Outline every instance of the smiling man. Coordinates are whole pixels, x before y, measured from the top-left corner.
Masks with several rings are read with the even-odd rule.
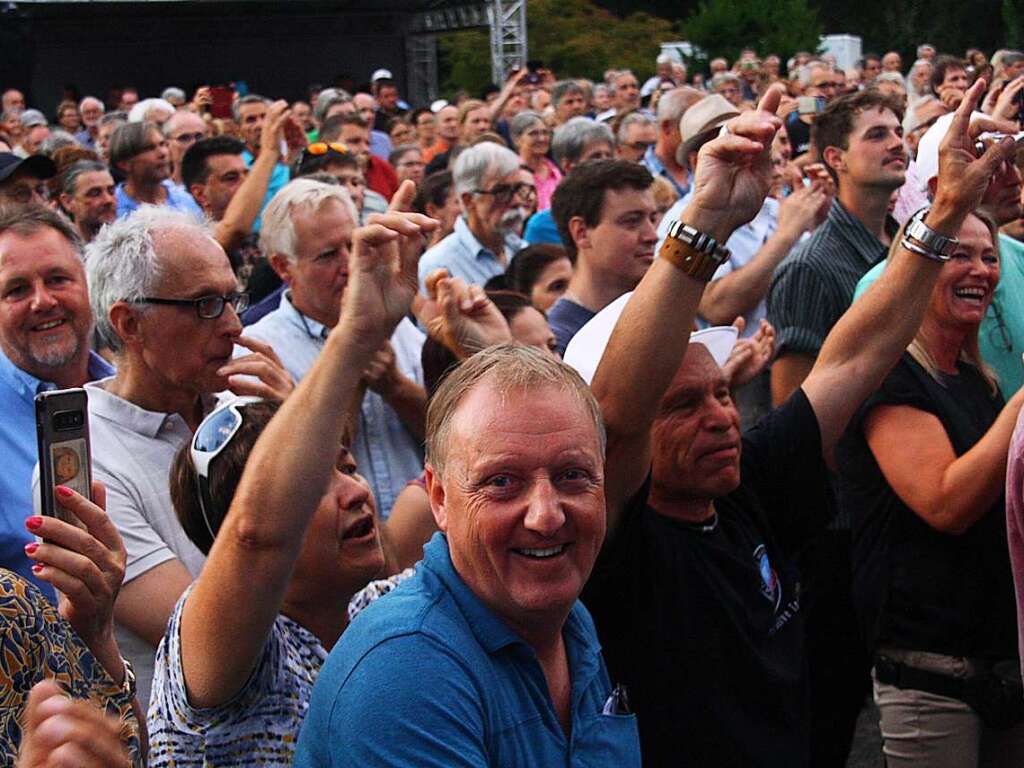
[[[25,530],[24,521],[33,511],[31,488],[32,472],[37,459],[33,397],[43,390],[81,386],[88,381],[110,375],[113,371],[104,360],[90,351],[89,338],[93,324],[81,252],[81,242],[70,225],[61,217],[40,205],[9,208],[0,215],[0,410],[0,453],[4,458],[4,472],[0,474],[0,567],[11,569],[35,583],[52,600],[55,594],[48,583],[35,580],[22,546],[35,539]]]
[[[626,768],[640,764],[635,717],[628,715],[612,688],[589,614],[577,599],[600,551],[605,532],[604,431],[595,400],[581,379],[560,361],[534,348],[505,344],[477,354],[453,371],[440,386],[428,410],[427,489],[440,532],[427,545],[414,577],[364,611],[335,646],[317,681],[297,750],[296,766],[500,766],[507,768],[565,765]]]

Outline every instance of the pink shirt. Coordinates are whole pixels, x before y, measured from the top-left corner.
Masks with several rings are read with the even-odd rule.
[[[1022,660],[1024,660],[1024,594],[1024,410],[1018,419],[1009,448],[1006,479],[1006,512],[1009,553],[1015,588],[1018,623],[1018,641]]]
[[[547,158],[543,158],[543,163],[547,168],[549,172],[546,178],[542,179],[539,175],[535,175],[535,183],[537,190],[537,196],[538,200],[537,207],[538,211],[547,210],[551,205],[551,200],[555,190],[564,176],[556,164]]]

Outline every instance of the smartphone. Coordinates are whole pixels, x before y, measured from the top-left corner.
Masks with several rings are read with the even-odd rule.
[[[65,485],[91,500],[91,453],[89,435],[87,392],[81,388],[42,392],[35,397],[35,405],[40,481],[41,509],[44,514],[84,528],[84,524],[55,503],[52,489],[58,485]]]
[[[232,117],[232,107],[234,90],[231,86],[225,85],[217,85],[210,88],[211,101],[210,108],[211,115],[215,118],[224,119],[228,119]]]
[[[1012,136],[1016,144],[1016,148],[1019,149],[1024,145],[1024,132],[1020,132],[1013,134],[1007,134],[999,132],[984,132],[977,136],[975,147],[975,153],[977,157],[981,157],[988,148],[993,144],[1003,140],[1008,136]]]
[[[812,115],[821,113],[825,107],[825,101],[824,97],[818,97],[802,96],[797,98],[798,106],[798,113],[802,115]]]

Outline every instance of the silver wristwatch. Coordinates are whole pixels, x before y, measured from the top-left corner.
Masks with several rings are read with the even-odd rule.
[[[944,262],[949,260],[959,243],[958,238],[942,236],[926,225],[923,220],[929,208],[923,208],[911,217],[904,231],[904,237],[901,244],[909,250],[931,259]]]

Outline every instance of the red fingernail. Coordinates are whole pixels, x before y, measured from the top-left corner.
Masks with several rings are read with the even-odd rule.
[[[25,545],[24,549],[27,555],[31,555],[37,550],[39,545],[38,542],[32,542]]]
[[[57,494],[63,497],[71,497],[73,493],[71,489],[65,486],[60,485],[55,487],[55,490]]]
[[[32,566],[32,571],[37,574],[41,572],[44,566],[41,564],[36,564]]]
[[[31,530],[35,530],[39,528],[43,523],[43,518],[38,516],[32,516],[26,519],[26,526]]]

